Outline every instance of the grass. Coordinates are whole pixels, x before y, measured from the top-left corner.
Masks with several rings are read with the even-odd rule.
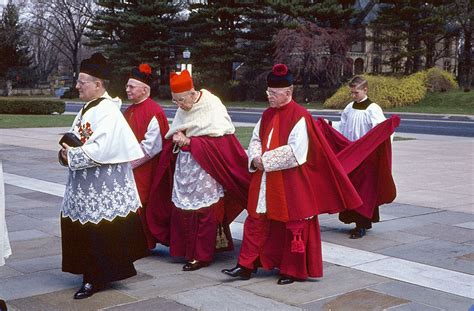
[[[441,114],[457,114],[474,115],[474,89],[469,92],[464,92],[461,90],[455,90],[457,91],[445,92],[428,93],[423,100],[413,105],[404,107],[400,107],[389,109],[385,109],[385,111],[402,112],[428,113]]]
[[[241,143],[244,148],[247,148],[251,138],[253,130],[253,127],[236,127],[236,131],[235,134]]]
[[[25,128],[48,127],[70,127],[75,117],[74,115],[22,115],[4,114],[0,114],[0,128]]]

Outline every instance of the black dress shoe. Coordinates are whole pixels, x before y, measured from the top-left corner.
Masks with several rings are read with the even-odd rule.
[[[235,267],[231,269],[223,269],[221,272],[229,276],[234,277],[239,277],[243,280],[247,280],[251,278],[251,276],[252,270],[244,267],[238,266]]]
[[[366,233],[366,229],[364,228],[356,228],[350,231],[350,238],[353,239],[358,239],[363,237]]]
[[[292,277],[286,276],[281,276],[278,281],[277,284],[280,285],[287,285],[293,283],[295,281]]]
[[[194,260],[187,263],[183,266],[183,271],[192,271],[197,270],[201,268],[209,266],[209,264],[210,263],[196,260]]]
[[[99,291],[103,288],[103,286],[95,285],[94,285],[91,283],[83,283],[81,288],[74,294],[74,299],[82,299],[87,298],[91,296],[95,293]]]
[[[0,300],[0,311],[7,311],[7,306],[5,301],[1,299]]]

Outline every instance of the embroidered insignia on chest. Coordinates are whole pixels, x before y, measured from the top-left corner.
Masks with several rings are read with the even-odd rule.
[[[93,132],[92,128],[91,130],[91,125],[89,122],[85,122],[87,123],[80,125],[78,131],[80,135],[82,143],[84,143],[92,136]]]

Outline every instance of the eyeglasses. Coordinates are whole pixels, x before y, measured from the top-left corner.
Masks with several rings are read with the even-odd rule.
[[[138,86],[130,85],[126,85],[126,89],[131,89],[132,90],[139,87],[145,87],[143,86]]]
[[[183,98],[176,99],[172,99],[172,103],[174,104],[183,103],[185,100],[184,96]]]
[[[185,99],[186,101],[186,96],[190,96],[192,94],[190,93],[183,96],[184,97],[176,98],[172,98],[172,102],[173,104],[184,103]]]
[[[86,83],[95,82],[90,80],[89,81],[85,81],[77,80],[76,84],[77,84],[81,86],[85,85]]]
[[[284,92],[279,92],[271,90],[267,90],[265,91],[267,96],[275,97],[279,95],[282,95],[286,92],[282,91]]]

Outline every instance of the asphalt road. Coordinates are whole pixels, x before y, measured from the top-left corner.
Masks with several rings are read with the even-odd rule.
[[[402,113],[404,114],[400,114],[401,122],[397,130],[400,133],[409,133],[424,134],[469,137],[474,137],[474,117],[454,115],[431,115]],[[259,120],[263,109],[259,108],[229,108],[228,110],[231,117],[234,122],[255,123]],[[315,117],[322,117],[334,121],[340,120],[339,113],[335,111],[317,111],[311,113]],[[82,106],[82,104],[68,102],[66,105],[66,112],[78,112]],[[175,114],[176,108],[172,107],[163,107],[168,118],[172,118]],[[397,113],[386,113],[387,117]],[[127,105],[122,108],[126,109]]]

